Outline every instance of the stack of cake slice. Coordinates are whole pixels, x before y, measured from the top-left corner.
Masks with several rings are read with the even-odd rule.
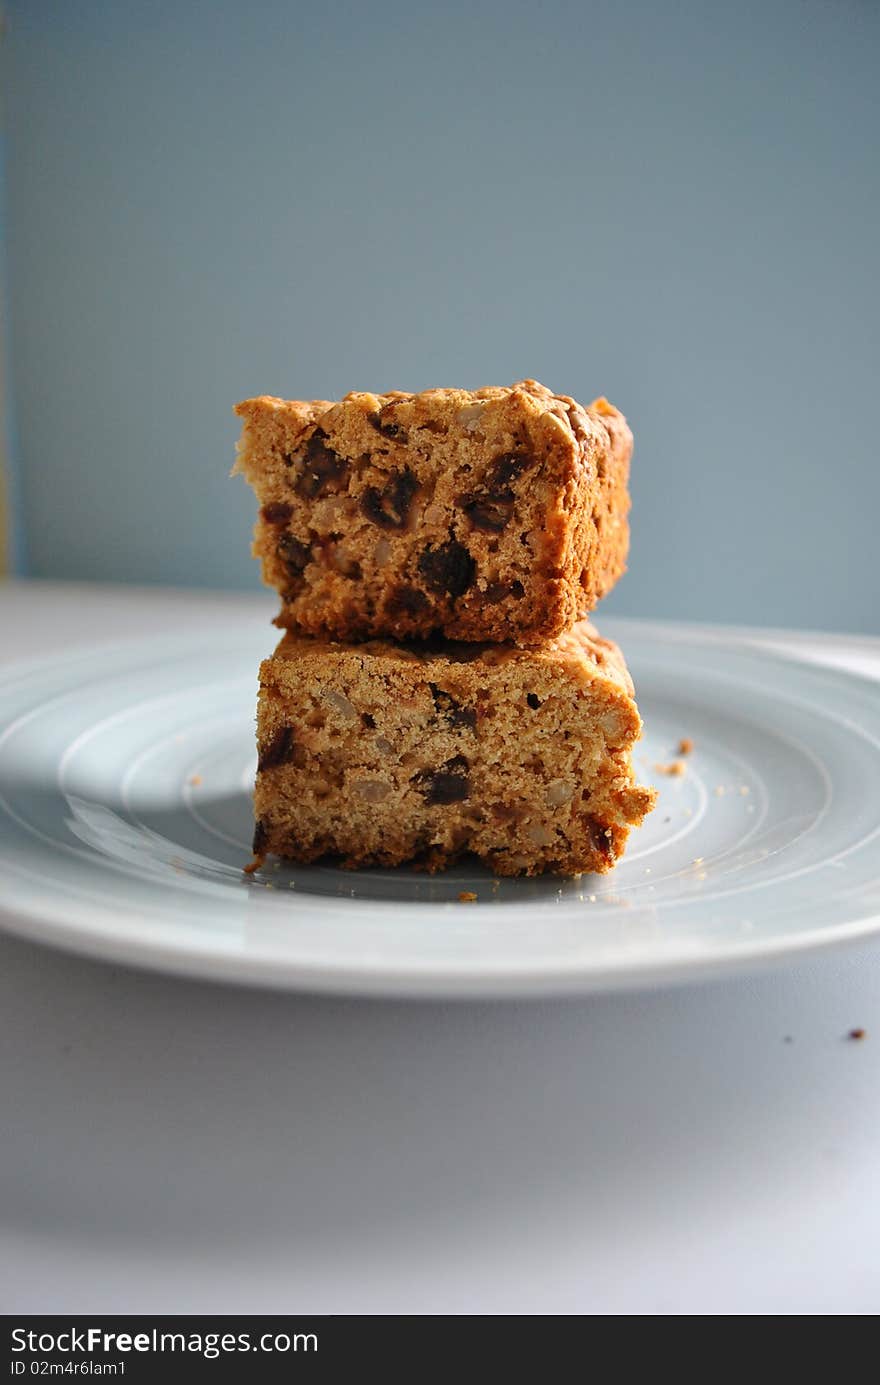
[[[349,866],[415,862],[434,870],[471,851],[501,875],[608,871],[623,851],[629,830],[651,809],[655,793],[635,782],[630,752],[642,728],[623,656],[584,619],[624,570],[628,547],[628,476],[633,437],[623,416],[603,399],[586,408],[528,379],[508,388],[349,395],[339,403],[256,398],[236,406],[244,424],[237,465],[256,491],[260,507],[254,550],[283,603],[276,623],[287,631],[260,673],[254,853],[307,861],[333,855]]]

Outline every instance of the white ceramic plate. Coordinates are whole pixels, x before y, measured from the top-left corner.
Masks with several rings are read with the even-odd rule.
[[[275,866],[252,878],[240,872],[249,855],[256,674],[274,632],[233,615],[222,648],[216,634],[133,643],[6,674],[0,702],[0,923],[20,934],[92,955],[183,973],[300,989],[400,995],[512,995],[618,989],[710,975],[867,935],[880,925],[880,684],[667,627],[640,624],[620,630],[647,730],[637,758],[641,778],[659,787],[660,805],[631,840],[627,857],[610,876],[497,882],[474,864],[432,878],[402,869],[349,873],[332,868]],[[664,776],[655,767],[672,760],[682,736],[696,744],[681,778]],[[466,889],[477,892],[478,903],[458,902]]]

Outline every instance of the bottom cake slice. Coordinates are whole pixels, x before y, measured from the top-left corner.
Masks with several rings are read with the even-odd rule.
[[[354,645],[288,633],[260,669],[254,852],[259,859],[270,853],[302,862],[335,855],[346,867],[415,863],[435,871],[470,851],[501,875],[608,871],[619,860],[629,832],[654,805],[655,791],[635,783],[630,752],[642,729],[631,681],[620,650],[584,621],[553,641],[533,649],[449,642],[399,644],[381,639]]]

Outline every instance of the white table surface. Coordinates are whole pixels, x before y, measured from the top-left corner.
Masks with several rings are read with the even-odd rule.
[[[231,1312],[645,1314],[871,1314],[880,1310],[880,941],[733,981],[653,993],[537,1002],[406,1003],[302,997],[179,980],[78,959],[0,934],[0,1312]],[[0,584],[0,662],[127,636],[135,626],[151,632],[185,628],[196,609],[221,632],[228,604],[271,614],[270,599],[38,583]],[[880,675],[880,640],[763,633],[765,642]],[[862,1043],[846,1039],[855,1025],[869,1031]]]

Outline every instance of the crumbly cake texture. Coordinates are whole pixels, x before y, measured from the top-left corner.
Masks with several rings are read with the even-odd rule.
[[[552,638],[588,614],[625,569],[628,546],[628,477],[633,437],[623,415],[603,398],[586,408],[527,379],[507,388],[427,390],[421,393],[351,393],[341,401],[287,401],[265,396],[238,403],[235,411],[244,421],[236,467],[254,487],[260,506],[253,551],[262,560],[263,579],[282,595],[278,626],[345,639],[430,637],[534,643]]]
[[[619,649],[584,622],[539,649],[436,641],[401,645],[379,639],[354,646],[288,632],[260,672],[254,852],[257,859],[271,853],[305,863],[330,855],[348,867],[413,863],[435,871],[470,851],[501,875],[606,872],[619,860],[629,832],[653,806],[656,792],[635,782],[630,752],[642,729],[630,678]]]

